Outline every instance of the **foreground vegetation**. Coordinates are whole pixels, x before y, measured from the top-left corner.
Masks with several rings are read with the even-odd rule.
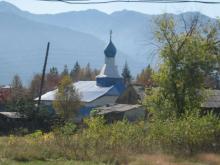
[[[83,161],[79,161],[65,160],[56,160],[40,161],[32,161],[24,162],[20,161],[6,160],[2,159],[4,160],[0,160],[0,164],[3,165],[55,165],[53,164],[58,165],[102,165],[102,163],[87,162]]]
[[[24,161],[30,161],[65,160],[88,161],[112,164],[126,164],[135,160],[135,156],[141,155],[162,153],[172,155],[179,158],[186,157],[191,160],[191,156],[204,152],[218,153],[220,150],[220,120],[211,114],[203,117],[199,117],[192,115],[175,120],[157,121],[153,121],[146,123],[143,121],[131,124],[126,121],[120,121],[110,125],[107,125],[102,117],[91,118],[85,121],[87,128],[78,131],[75,126],[71,124],[67,124],[61,128],[54,129],[54,131],[49,133],[43,133],[40,131],[36,131],[35,133],[20,137],[18,136],[1,137],[0,142],[0,157],[7,160]]]
[[[207,153],[205,154],[201,154],[195,155],[191,157],[179,157],[177,158],[171,155],[161,154],[149,154],[135,155],[130,157],[131,161],[127,164],[132,165],[211,165],[219,165],[220,163],[220,154],[215,154]],[[51,165],[55,165],[53,164],[60,165],[103,165],[107,163],[101,163],[93,162],[89,161],[89,162],[82,161],[62,160],[58,160],[38,161],[30,161],[26,162],[18,161],[8,160],[2,159],[4,160],[0,160],[0,164],[3,165]]]

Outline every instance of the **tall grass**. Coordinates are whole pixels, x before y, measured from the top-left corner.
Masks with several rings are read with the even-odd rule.
[[[117,163],[125,163],[129,162],[130,156],[135,154],[152,153],[160,151],[165,153],[180,154],[185,155],[207,151],[218,152],[220,148],[220,120],[212,115],[208,115],[202,117],[190,116],[180,119],[163,121],[158,120],[147,122],[141,121],[137,123],[129,123],[126,121],[120,121],[110,125],[105,124],[104,118],[99,117],[86,120],[87,128],[77,131],[68,125],[68,129],[67,130],[63,128],[50,133],[42,133],[40,130],[32,134],[21,137],[13,136],[0,138],[0,157],[8,159],[24,161],[35,160],[61,159],[72,160],[90,160],[98,162]]]

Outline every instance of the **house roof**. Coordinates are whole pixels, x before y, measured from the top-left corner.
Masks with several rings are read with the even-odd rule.
[[[41,100],[47,101],[51,101],[55,100],[56,92],[57,94],[58,89],[54,89],[56,90],[50,91],[46,93],[41,96]],[[34,99],[37,100],[38,100],[38,98]]]
[[[79,81],[75,83],[73,83],[74,86],[78,92],[81,98],[81,101],[84,102],[90,102],[102,96],[108,92],[109,90],[113,88],[113,86],[107,87],[101,87],[96,85],[96,81]],[[41,96],[41,100],[47,101],[51,101],[55,100],[56,92],[57,94],[58,89],[48,92]],[[34,99],[37,100],[38,98]]]
[[[138,104],[138,103],[143,101],[145,96],[145,87],[142,85],[130,84],[123,92],[118,98],[116,101],[116,103],[123,104]]]
[[[26,117],[22,115],[18,112],[0,112],[0,115],[6,116],[8,118],[14,118],[14,119],[18,118],[22,118]]]
[[[108,92],[109,90],[113,88],[113,86],[107,87],[101,87],[96,85],[96,81],[80,81],[75,83],[74,84],[74,85],[76,89],[79,93],[81,97],[81,100],[84,102],[89,102],[94,100],[102,96]]]
[[[114,104],[116,105],[108,106],[104,106],[96,108],[98,111],[101,111],[97,114],[101,115],[113,112],[118,112],[118,113],[132,110],[137,108],[142,107],[142,105],[134,104],[136,105],[124,104]]]
[[[10,89],[12,87],[9,85],[2,85],[4,86],[0,86],[1,89]]]

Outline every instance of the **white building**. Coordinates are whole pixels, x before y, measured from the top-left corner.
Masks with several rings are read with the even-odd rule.
[[[125,89],[123,78],[119,75],[117,67],[115,63],[115,57],[117,52],[116,48],[113,43],[112,40],[111,36],[112,34],[110,32],[110,41],[105,50],[104,49],[105,59],[105,63],[102,68],[99,75],[96,77],[96,81],[79,81],[73,84],[76,90],[77,90],[81,97],[81,101],[84,103],[84,107],[82,107],[80,111],[80,115],[85,116],[89,114],[92,109],[99,106],[110,105],[115,103],[117,99]],[[48,92],[41,97],[43,103],[49,105],[51,105],[53,100],[55,100],[55,96],[58,89]]]

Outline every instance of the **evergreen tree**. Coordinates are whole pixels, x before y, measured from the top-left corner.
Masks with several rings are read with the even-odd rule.
[[[85,75],[84,73],[85,79],[86,80],[92,80],[92,71],[90,65],[90,64],[89,62],[86,66],[85,71]]]
[[[53,75],[57,76],[58,74],[58,69],[56,67],[52,67],[51,69],[50,67],[50,72],[48,72],[52,75]]]
[[[12,82],[11,87],[15,89],[19,89],[23,88],[22,82],[19,76],[19,75],[16,74],[13,78]]]
[[[64,69],[62,73],[61,74],[62,77],[70,75],[69,74],[68,66],[66,65],[64,65]]]
[[[127,63],[126,61],[122,72],[122,76],[124,80],[125,85],[129,85],[131,82],[132,77]]]
[[[70,73],[70,78],[71,76],[72,81],[74,81],[74,82],[79,80],[80,79],[79,75],[80,75],[81,68],[78,62],[79,61],[77,61],[74,66]]]

